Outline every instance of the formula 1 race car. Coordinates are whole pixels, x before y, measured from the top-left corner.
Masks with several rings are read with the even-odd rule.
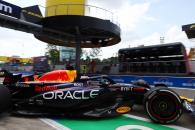
[[[20,74],[14,75],[6,71],[1,71],[0,75],[4,75],[5,77],[3,84],[0,88],[0,112],[12,109],[11,110],[12,113],[24,115],[60,115],[72,117],[111,117],[127,113],[131,111],[134,104],[140,104],[144,106],[147,114],[150,118],[154,122],[163,124],[172,123],[178,120],[182,114],[184,101],[191,109],[191,104],[193,104],[193,100],[190,104],[186,99],[182,99],[172,90],[168,88],[163,86],[153,87],[153,88],[143,82],[139,82],[131,84],[127,84],[115,83],[113,80],[106,76],[97,76],[89,77],[85,76],[77,77],[76,75],[76,71],[72,70],[57,70],[44,74],[40,77],[32,76],[23,76]]]

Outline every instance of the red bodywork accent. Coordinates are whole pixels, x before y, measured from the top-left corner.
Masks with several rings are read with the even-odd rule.
[[[76,70],[54,70],[56,71],[52,71],[47,73],[40,77],[37,81],[43,81],[58,82],[73,82],[76,77]]]
[[[29,81],[29,77],[24,77],[24,82],[28,82]]]
[[[144,87],[135,87],[131,90],[136,91],[145,91],[147,89]]]

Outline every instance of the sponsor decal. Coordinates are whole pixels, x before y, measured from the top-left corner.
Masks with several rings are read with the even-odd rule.
[[[43,95],[43,99],[49,100],[52,99],[50,100],[57,99],[63,100],[66,99],[71,99],[82,100],[91,99],[97,97],[99,93],[99,90],[95,90],[87,91],[82,90],[80,91],[57,91],[45,93]]]
[[[116,81],[115,79],[123,79],[124,81],[124,83],[129,83],[130,81],[133,82],[138,80],[136,79],[140,79],[140,78],[145,80],[148,84],[152,85],[157,84],[164,84],[169,87],[187,88],[195,88],[195,82],[194,77],[182,77],[166,76],[161,76],[163,77],[159,76],[132,76],[134,75],[126,76],[127,75],[113,76],[111,75],[110,77]],[[119,83],[118,81],[117,83]]]
[[[144,87],[121,87],[120,90],[125,92],[130,91],[145,91],[147,89]]]
[[[121,91],[127,91],[131,90],[132,92],[132,87],[121,87]]]
[[[165,82],[161,81],[163,82],[154,82],[154,84],[164,84],[168,86],[173,86],[173,82],[167,82],[169,81]]]
[[[8,6],[4,4],[0,3],[0,11],[2,11],[6,13],[12,14],[13,10],[11,6]]]
[[[18,18],[20,18],[20,16],[21,8],[18,6],[8,3],[4,1],[0,1],[0,13],[3,14]]]
[[[169,82],[169,79],[167,78],[161,78],[157,81],[154,81],[154,84],[164,84],[168,86],[173,86],[173,82]]]
[[[182,86],[187,87],[195,87],[195,83],[182,83]]]
[[[117,112],[121,114],[126,113],[132,110],[131,109],[131,108],[127,106],[128,107],[123,106],[125,107],[120,107],[116,109],[116,113]]]
[[[30,87],[30,85],[22,83],[16,83],[15,86],[18,87],[22,87],[26,88]]]
[[[77,87],[83,87],[83,83],[74,83],[74,86]]]
[[[145,87],[121,87],[121,91],[142,91],[146,90]]]
[[[193,79],[189,80],[187,83],[183,83],[181,84],[185,87],[195,87],[195,79]]]
[[[44,86],[46,87],[35,86],[35,91],[38,92],[42,92],[51,91],[58,90],[58,87],[54,86]]]

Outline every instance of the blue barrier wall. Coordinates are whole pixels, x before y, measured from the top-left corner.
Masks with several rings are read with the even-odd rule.
[[[167,85],[168,87],[172,87],[187,88],[191,88],[195,89],[195,77],[180,77],[164,76],[144,76],[128,75],[110,75],[111,78],[115,81],[119,83],[132,83],[130,82],[135,81],[141,79],[142,79],[146,81],[151,85],[157,84],[161,83]]]
[[[195,89],[195,77],[182,77],[166,76],[144,76],[128,75],[109,75],[109,77],[113,79],[115,82],[120,83],[131,83],[137,80],[142,79],[146,81],[151,85],[158,84],[164,84],[168,86],[169,87],[187,88]],[[22,73],[24,75],[30,75],[35,73],[32,72],[19,72]]]
[[[33,72],[14,72],[12,73],[16,74],[29,75],[33,75],[35,73]]]

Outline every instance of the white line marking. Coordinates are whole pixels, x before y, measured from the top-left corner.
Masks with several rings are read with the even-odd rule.
[[[41,122],[42,120],[43,122],[57,130],[72,130],[70,128],[66,127],[55,121],[47,118],[40,118]]]
[[[175,87],[167,87],[173,89],[177,89],[186,90],[195,91],[195,88],[187,88]]]
[[[43,122],[57,130],[72,130],[70,128],[66,127],[55,121],[47,118],[42,118],[39,120],[43,121]],[[123,115],[126,117],[135,119],[147,122],[151,122],[152,121],[146,118],[133,115],[127,114]],[[178,130],[192,130],[190,129],[178,126],[172,125],[163,125],[163,126],[172,128]]]
[[[150,122],[152,121],[146,118],[133,115],[129,114],[126,114],[123,116],[135,119],[144,121],[149,122]],[[162,125],[164,126],[176,129],[177,130],[192,130],[187,128],[186,128],[174,125]]]
[[[182,77],[178,76],[148,76],[144,75],[146,76],[142,75],[108,75],[111,76],[115,76],[119,77],[126,76],[141,77],[141,78],[144,77],[161,77],[174,78],[181,78],[192,79],[190,78],[194,79],[195,77],[190,77],[192,76],[188,77],[189,76],[184,77],[180,76]]]
[[[140,120],[148,122],[152,122],[150,120],[146,118],[133,115],[129,114],[124,114],[125,117],[127,117],[139,120]]]

